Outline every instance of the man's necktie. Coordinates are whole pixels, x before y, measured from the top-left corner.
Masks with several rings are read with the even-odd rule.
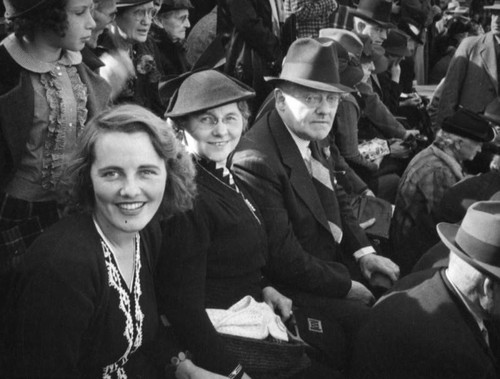
[[[311,143],[306,153],[305,162],[312,178],[312,180],[324,209],[332,235],[337,243],[341,242],[343,235],[341,227],[341,221],[338,202],[334,190],[329,170],[317,159],[314,157],[319,157],[317,146]]]

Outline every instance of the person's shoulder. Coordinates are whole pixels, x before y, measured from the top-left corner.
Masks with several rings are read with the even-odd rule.
[[[87,260],[92,256],[86,252],[93,249],[99,241],[99,237],[91,216],[88,214],[76,214],[63,218],[43,232],[34,242],[28,252],[33,258],[36,256],[46,260],[59,259],[80,262]]]

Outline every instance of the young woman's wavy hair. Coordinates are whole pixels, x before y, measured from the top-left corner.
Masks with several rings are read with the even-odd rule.
[[[196,194],[195,173],[193,162],[171,128],[166,122],[144,108],[136,105],[120,105],[102,113],[88,122],[74,152],[70,158],[61,184],[60,191],[68,211],[80,210],[92,211],[95,204],[95,198],[90,174],[92,165],[95,160],[95,147],[96,143],[102,135],[112,132],[132,133],[141,132],[147,133],[157,154],[165,161],[167,176],[166,187],[161,208],[163,217],[167,217],[177,212],[181,212],[192,208],[194,198]]]
[[[34,39],[35,33],[39,30],[49,30],[54,32],[61,37],[63,37],[68,28],[67,14],[66,10],[67,0],[48,0],[39,6],[34,9],[34,10],[12,20],[7,23],[9,32],[14,32],[17,38],[21,39],[21,38],[25,37],[30,40]]]

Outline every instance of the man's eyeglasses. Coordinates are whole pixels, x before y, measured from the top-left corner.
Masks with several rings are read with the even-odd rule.
[[[294,95],[294,97],[302,99],[305,104],[310,107],[317,107],[321,105],[324,98],[327,104],[331,107],[336,107],[339,103],[341,98],[340,94],[333,93],[333,94],[322,95],[322,94],[311,93],[306,95]]]
[[[155,8],[147,8],[149,9],[141,8],[143,9],[138,9],[134,11],[133,10],[133,15],[136,20],[139,21],[145,20],[147,15],[150,19],[151,19],[155,18],[157,14],[157,9]]]

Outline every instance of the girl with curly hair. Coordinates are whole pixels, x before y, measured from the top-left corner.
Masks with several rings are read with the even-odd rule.
[[[89,118],[98,113],[108,104],[109,87],[104,80],[91,71],[82,62],[80,51],[88,40],[94,27],[92,0],[4,0],[7,22],[12,33],[5,38],[0,47],[0,159],[0,253],[0,268],[0,283],[5,269],[10,267],[15,258],[25,251],[41,231],[58,220],[60,215],[57,203],[57,190],[68,154],[72,151]]]

